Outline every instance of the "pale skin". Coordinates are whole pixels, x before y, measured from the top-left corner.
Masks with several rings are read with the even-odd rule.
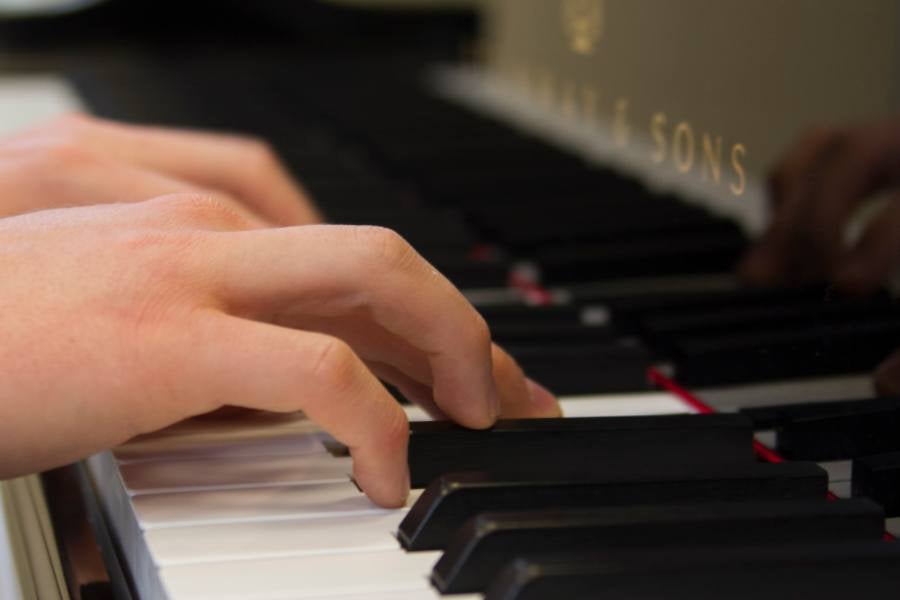
[[[322,225],[312,202],[263,143],[233,136],[121,125],[74,115],[0,141],[0,307],[0,374],[0,479],[61,465],[187,418],[230,406],[285,412],[300,410],[352,450],[355,480],[373,501],[386,507],[402,505],[410,488],[405,457],[409,426],[403,411],[378,380],[388,381],[431,412],[472,428],[488,428],[498,417],[543,417],[560,415],[557,399],[524,376],[514,360],[492,342],[484,321],[460,293],[397,234],[382,228]]]
[[[794,283],[798,281],[829,279],[841,290],[851,294],[868,294],[883,285],[900,270],[900,119],[893,118],[856,127],[815,129],[801,137],[773,170],[769,183],[774,215],[771,225],[763,238],[742,263],[741,272],[749,281],[765,285]],[[870,223],[854,245],[847,247],[842,237],[845,224],[857,208],[874,193],[887,190],[892,194],[887,205]],[[900,394],[900,350],[886,360],[875,373],[876,386],[881,393]]]

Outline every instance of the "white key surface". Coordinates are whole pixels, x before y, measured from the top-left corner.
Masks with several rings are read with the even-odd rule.
[[[213,458],[200,460],[162,461],[139,461],[121,465],[120,472],[127,490],[131,493],[167,492],[193,490],[280,486],[305,483],[331,483],[347,481],[352,471],[352,460],[348,457],[334,457],[322,448],[321,452],[314,454]]]
[[[310,519],[305,518],[270,520],[196,526],[188,528],[159,528],[146,531],[145,536],[156,563],[161,566],[207,562],[216,562],[336,553],[397,550],[401,547],[394,535],[406,513],[405,509],[369,514]]]
[[[310,598],[351,594],[387,593],[395,591],[429,591],[428,575],[441,552],[407,553],[399,550],[393,551],[347,553],[291,558],[250,560],[164,567],[160,571],[163,584],[171,597],[180,600],[271,600]]]
[[[318,518],[347,515],[380,514],[387,510],[374,505],[351,481],[340,483],[306,484],[290,486],[138,495],[132,498],[135,513],[141,528],[176,527],[246,521],[263,521],[288,518]],[[413,502],[418,494],[412,493],[409,501]]]

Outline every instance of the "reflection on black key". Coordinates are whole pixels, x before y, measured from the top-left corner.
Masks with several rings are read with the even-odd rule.
[[[611,242],[604,244],[575,244],[549,248],[538,251],[534,258],[540,268],[543,284],[554,284],[637,277],[657,277],[663,275],[729,272],[747,244],[739,234],[727,235],[716,233],[711,235],[682,238],[661,239],[657,237]]]
[[[887,517],[895,517],[900,516],[900,452],[883,454],[859,458],[852,462],[852,492],[854,496],[864,496],[872,499],[880,504],[884,509]]]
[[[691,337],[673,342],[671,351],[679,382],[695,386],[720,385],[735,383],[808,376],[869,372],[895,348],[900,335],[900,318],[881,317],[855,323],[826,324],[821,326],[759,331],[744,331],[734,334],[720,334]]]
[[[752,463],[708,467],[688,465],[677,469],[624,470],[616,463],[609,463],[609,474],[598,474],[591,478],[548,479],[492,477],[483,473],[462,473],[443,476],[429,485],[400,524],[398,538],[406,550],[425,550],[442,548],[465,521],[479,513],[488,511],[587,508],[640,504],[801,499],[823,499],[827,491],[827,476],[824,470],[813,463],[788,463],[774,464]]]
[[[741,543],[749,546],[762,543],[816,541],[877,541],[883,534],[883,512],[874,502],[861,499],[832,501],[803,501],[637,506],[586,510],[485,513],[468,521],[453,539],[432,571],[432,582],[442,593],[463,593],[482,591],[503,566],[515,558],[549,552],[584,552],[646,547],[667,547],[685,549],[704,545]]]
[[[849,416],[859,412],[867,412],[874,409],[889,408],[900,408],[900,397],[880,397],[882,398],[840,400],[821,402],[778,404],[740,409],[740,413],[745,415],[753,421],[754,428],[758,430],[774,429],[779,426],[799,419],[824,416],[845,415]]]
[[[630,346],[615,342],[599,342],[584,339],[578,340],[543,344],[539,342],[524,344],[506,343],[505,347],[528,375],[558,395],[567,395],[645,390],[651,388],[645,373],[652,363],[649,351],[638,345]],[[605,338],[605,333],[601,330],[598,335]]]
[[[900,587],[900,545],[880,542],[865,543],[828,543],[698,548],[694,550],[649,550],[557,555],[516,560],[504,569],[488,589],[485,600],[588,600],[682,599],[699,600],[796,600],[806,598],[821,600],[845,600],[862,595],[866,598],[893,598]]]
[[[685,465],[726,465],[752,461],[752,430],[749,420],[738,415],[668,415],[664,416],[634,417],[501,420],[490,430],[470,430],[445,421],[410,423],[409,462],[412,487],[424,487],[442,474],[466,471],[484,471],[496,476],[527,475],[534,477],[572,473],[584,475],[595,471],[604,472],[608,463],[615,462],[623,468],[676,468]]]
[[[808,414],[801,413],[794,418],[783,421],[776,427],[776,450],[787,458],[823,461],[844,460],[874,454],[900,451],[900,401],[896,399],[881,399],[857,405],[846,403],[840,404],[831,409],[823,407],[819,411]]]

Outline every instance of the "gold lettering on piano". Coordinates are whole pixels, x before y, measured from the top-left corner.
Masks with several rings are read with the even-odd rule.
[[[736,176],[736,182],[730,183],[730,189],[734,195],[739,196],[743,194],[746,188],[746,175],[744,167],[741,160],[746,154],[746,147],[742,144],[738,143],[732,147],[731,156],[731,162],[732,168]]]
[[[712,136],[705,132],[702,137],[702,141],[703,157],[701,165],[701,178],[705,181],[711,177],[713,182],[719,183],[721,179],[722,151],[722,136],[715,136],[715,146],[713,145]]]
[[[695,142],[693,130],[688,122],[682,121],[676,125],[673,135],[672,148],[672,153],[673,161],[678,171],[682,173],[688,173],[693,167],[695,155]]]
[[[747,175],[744,161],[748,150],[743,143],[735,143],[727,146],[722,136],[699,128],[692,122],[682,118],[670,129],[670,117],[663,111],[654,112],[648,120],[644,135],[634,131],[631,104],[628,96],[617,96],[614,101],[607,100],[595,86],[577,80],[557,78],[552,70],[522,63],[511,71],[513,80],[520,85],[524,93],[533,98],[544,108],[573,123],[590,128],[605,126],[615,145],[622,148],[630,146],[635,138],[646,142],[648,135],[651,146],[648,159],[654,164],[662,166],[667,163],[681,174],[725,187],[735,196],[743,196],[747,185]]]
[[[596,43],[602,36],[605,12],[604,0],[561,0],[561,19],[564,33],[567,37],[570,50],[574,53],[580,55],[591,55],[594,51]]]

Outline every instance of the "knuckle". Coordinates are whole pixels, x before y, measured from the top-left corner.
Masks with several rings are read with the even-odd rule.
[[[155,201],[168,207],[182,220],[200,223],[227,223],[242,227],[249,225],[249,219],[239,208],[238,203],[222,193],[188,192],[159,197]]]
[[[253,137],[239,137],[237,139],[247,160],[256,168],[268,168],[278,163],[278,159],[277,154],[270,143],[262,139]]]
[[[359,226],[354,228],[354,233],[365,255],[380,265],[395,268],[404,266],[410,263],[416,255],[409,243],[399,234],[395,231],[384,227],[374,226]]]
[[[354,383],[357,361],[356,356],[348,344],[337,338],[329,336],[321,336],[316,346],[310,368],[311,376],[321,384],[333,391],[346,388]]]
[[[82,168],[103,162],[101,158],[91,151],[71,140],[64,140],[60,141],[56,141],[43,147],[40,151],[40,162],[49,163],[55,168],[69,169],[76,168]]]
[[[389,413],[386,418],[384,426],[381,432],[383,437],[383,443],[388,446],[393,448],[405,446],[408,442],[410,427],[409,422],[403,410],[395,403],[391,404]]]
[[[491,333],[488,324],[482,315],[473,309],[471,311],[472,315],[468,329],[471,343],[477,347],[484,347],[486,348],[491,346]]]

